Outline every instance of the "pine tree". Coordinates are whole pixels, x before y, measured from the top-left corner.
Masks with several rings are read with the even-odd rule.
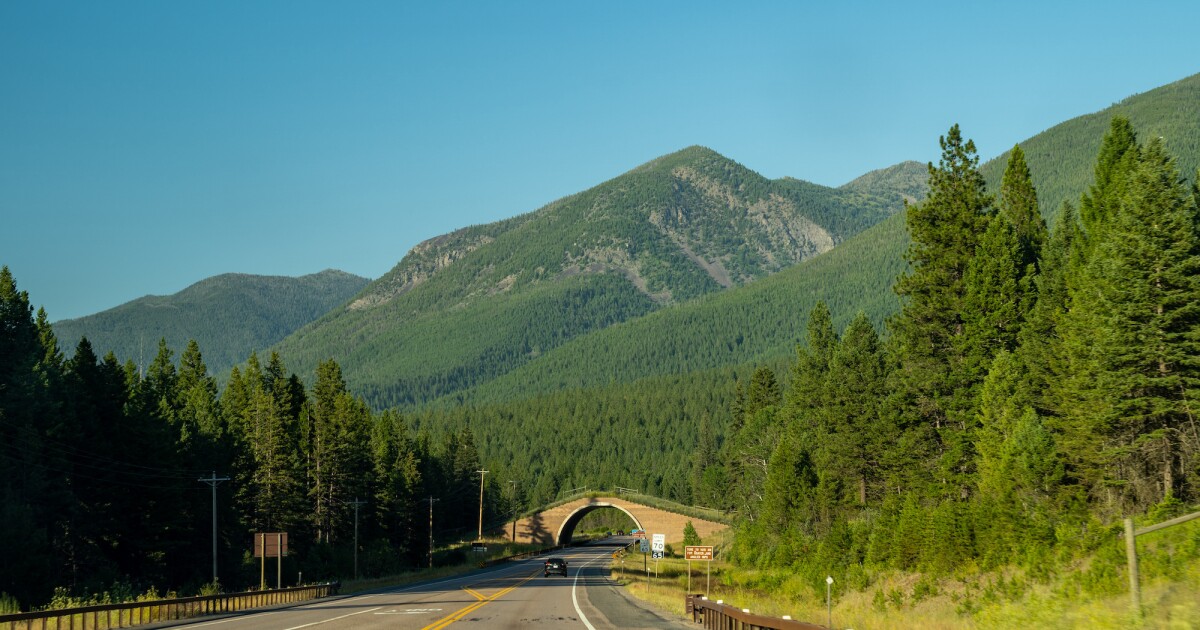
[[[1172,495],[1187,494],[1184,477],[1193,474],[1197,433],[1189,401],[1200,380],[1197,302],[1200,292],[1200,246],[1194,202],[1160,141],[1154,140],[1143,149],[1128,147],[1114,165],[1097,165],[1098,182],[1103,169],[1108,187],[1095,187],[1087,200],[1093,216],[1087,247],[1071,289],[1071,308],[1064,322],[1064,347],[1071,370],[1060,391],[1064,418],[1060,421],[1064,447],[1076,472],[1111,511],[1138,510]],[[1117,120],[1110,136],[1125,137]],[[1106,142],[1101,161],[1115,153]]]
[[[818,475],[807,449],[790,433],[784,433],[770,457],[763,486],[763,494],[761,510],[761,525],[776,536],[797,529],[806,534],[813,534],[818,515],[815,503],[814,492],[818,482]]]
[[[854,492],[854,501],[860,505],[866,505],[870,497],[877,499],[883,494],[882,482],[887,454],[893,447],[898,436],[896,428],[886,423],[880,412],[880,402],[886,394],[887,366],[877,332],[864,313],[860,312],[847,327],[832,358],[829,378],[831,403],[828,416],[837,422],[836,440],[829,442],[836,452],[832,459],[837,462],[846,487]]]
[[[396,411],[383,412],[375,421],[372,430],[371,443],[375,482],[375,501],[376,519],[383,535],[397,552],[408,558],[411,563],[416,563],[422,546],[418,544],[420,533],[424,531],[418,505],[421,489],[420,463],[415,446],[409,435],[404,418]]]
[[[1027,371],[1031,389],[1035,394],[1031,404],[1044,416],[1053,414],[1062,406],[1055,402],[1052,385],[1066,379],[1066,368],[1061,344],[1059,327],[1068,309],[1069,298],[1068,283],[1072,254],[1082,240],[1077,214],[1071,203],[1064,203],[1054,230],[1042,250],[1036,282],[1036,300],[1018,336],[1019,344],[1016,354]]]
[[[1080,209],[1080,216],[1084,234],[1088,242],[1097,242],[1103,237],[1102,231],[1111,220],[1124,194],[1126,180],[1139,156],[1139,149],[1136,135],[1129,120],[1121,116],[1116,116],[1111,120],[1110,127],[1103,140],[1094,171],[1094,181],[1082,198]]]
[[[44,354],[27,292],[19,291],[8,266],[0,267],[0,422],[0,441],[12,447],[13,459],[2,459],[6,467],[0,470],[17,495],[26,501],[44,491],[46,481],[36,465],[37,459],[42,450],[44,416],[39,413],[39,401],[45,400],[47,395],[42,381],[36,377],[37,367]]]
[[[960,404],[973,407],[977,388],[993,358],[1001,351],[1010,352],[1015,349],[1019,332],[1032,301],[1033,286],[1031,279],[1025,279],[1021,258],[1021,244],[1013,226],[1005,215],[998,215],[990,223],[979,244],[976,256],[968,267],[964,301],[963,334],[955,340],[962,357],[962,370],[958,376],[956,390],[958,396],[966,399]]]
[[[792,371],[792,381],[787,398],[789,415],[802,425],[802,432],[819,432],[822,410],[829,404],[828,395],[830,367],[839,342],[838,335],[834,330],[830,311],[823,301],[818,301],[810,312],[807,328],[807,347],[797,346],[797,359]],[[808,438],[815,439],[815,433]]]
[[[301,532],[299,525],[305,522],[306,502],[299,419],[295,401],[296,395],[292,381],[286,377],[281,360],[273,353],[268,369],[264,370],[256,355],[252,354],[239,381],[232,379],[226,391],[231,394],[230,413],[242,405],[240,417],[230,425],[241,427],[246,459],[235,466],[236,481],[235,486],[236,503],[242,508],[244,520],[251,530],[260,532],[287,531],[291,534]],[[293,539],[304,541],[304,535],[296,535]],[[245,400],[237,400],[244,393]]]
[[[319,363],[312,396],[306,405],[303,414],[306,418],[309,489],[309,499],[314,506],[313,523],[318,542],[331,542],[338,525],[344,521],[347,502],[367,495],[367,482],[371,468],[369,455],[370,415],[364,404],[349,394],[339,366],[334,360]]]
[[[691,473],[692,495],[698,505],[715,505],[722,489],[708,487],[706,480],[712,477],[705,474],[708,469],[720,465],[718,458],[718,449],[709,417],[706,413],[701,420],[695,450],[692,457]]]
[[[219,399],[216,381],[209,373],[197,342],[193,338],[188,344],[180,359],[177,383],[180,399],[179,415],[181,428],[188,432],[193,432],[202,443],[197,447],[196,462],[203,469],[206,459],[217,459],[218,455],[215,450],[229,447],[223,441],[227,431]],[[228,463],[213,461],[208,466],[220,465]],[[184,443],[189,440],[185,432]]]
[[[779,386],[773,371],[767,367],[758,367],[753,374],[748,388],[743,412],[745,416],[752,416],[762,409],[780,404],[781,395]]]
[[[1047,228],[1039,208],[1037,193],[1021,146],[1015,145],[1011,152],[1001,184],[998,215],[1005,217],[1012,226],[1018,240],[1020,251],[1020,268],[1025,275],[1030,275],[1030,271],[1025,271],[1032,265],[1036,268],[1048,236]]]
[[[973,459],[970,449],[970,426],[973,421],[973,399],[957,394],[963,357],[958,338],[963,336],[967,272],[992,213],[992,200],[978,167],[978,159],[973,141],[964,142],[957,124],[940,141],[943,155],[937,168],[929,164],[929,197],[920,204],[907,206],[907,223],[913,242],[905,256],[912,269],[897,280],[895,290],[903,299],[901,312],[889,322],[900,363],[895,411],[903,418],[899,422],[909,432],[908,441],[915,452],[929,451],[937,460],[924,462],[934,484],[930,489],[949,497],[961,497],[969,491]],[[928,449],[918,443],[934,438],[937,443]]]
[[[689,519],[685,524],[683,531],[683,541],[685,546],[697,546],[702,544],[702,540],[691,521]]]
[[[977,247],[976,255],[968,266],[964,302],[964,333],[957,341],[964,358],[956,389],[963,406],[974,407],[979,387],[994,358],[999,352],[1012,352],[1017,348],[1020,333],[1037,301],[1037,280],[1047,236],[1046,227],[1039,210],[1036,192],[1021,146],[1013,146],[1003,178],[998,211],[989,224]]]

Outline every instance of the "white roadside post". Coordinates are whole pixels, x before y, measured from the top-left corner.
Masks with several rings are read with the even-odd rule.
[[[827,627],[832,628],[831,601],[831,587],[834,582],[833,576],[827,576],[826,580],[827,586],[827,610],[828,616],[827,623]]]

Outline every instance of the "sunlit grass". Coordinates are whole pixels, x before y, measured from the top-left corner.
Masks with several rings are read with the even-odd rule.
[[[860,630],[903,628],[943,629],[1060,628],[1116,629],[1147,628],[1168,630],[1200,629],[1200,559],[1177,559],[1170,576],[1143,576],[1142,591],[1144,618],[1139,625],[1132,616],[1127,588],[1092,596],[1079,588],[1093,562],[1089,560],[1040,582],[1015,568],[987,572],[971,570],[951,578],[935,580],[915,573],[887,572],[876,574],[868,588],[835,596],[832,608],[833,627]],[[823,592],[818,595],[798,575],[779,570],[766,571],[736,567],[718,560],[713,562],[710,598],[772,617],[790,616],[794,619],[824,625],[828,615]],[[612,576],[633,596],[680,617],[684,615],[687,590],[687,561],[669,558],[659,561],[656,579],[652,560],[648,583],[640,554],[633,553],[613,563]],[[704,562],[693,562],[691,593],[705,594]],[[1162,540],[1161,548],[1186,543],[1187,534],[1181,533],[1175,540]],[[1148,558],[1164,549],[1149,548],[1145,552]]]

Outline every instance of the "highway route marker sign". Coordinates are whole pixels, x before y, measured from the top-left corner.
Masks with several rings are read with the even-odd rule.
[[[650,541],[642,538],[639,542],[639,551],[642,553],[646,553],[650,551]]]

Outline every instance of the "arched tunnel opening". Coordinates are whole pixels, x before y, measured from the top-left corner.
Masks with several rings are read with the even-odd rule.
[[[601,535],[608,532],[628,532],[634,529],[642,529],[637,519],[624,509],[606,502],[597,502],[580,507],[565,519],[556,538],[558,544],[563,545],[570,544],[577,533],[581,535]]]

